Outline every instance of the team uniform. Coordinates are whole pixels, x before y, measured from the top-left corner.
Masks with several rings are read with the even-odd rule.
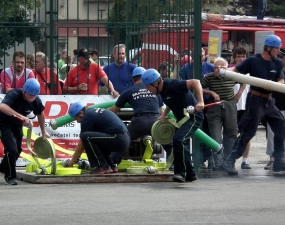
[[[109,65],[104,66],[103,71],[107,74],[108,78],[112,83],[115,90],[119,92],[120,95],[123,91],[134,85],[132,79],[132,75],[133,71],[136,67],[136,65],[129,63],[126,62],[119,66],[114,63],[112,63]],[[100,86],[104,86],[105,85],[101,82],[100,81]]]
[[[10,115],[3,114],[0,110],[0,122],[1,140],[4,146],[4,151],[5,155],[0,165],[0,171],[5,174],[5,179],[8,180],[16,178],[16,162],[19,156],[22,151],[22,141],[23,135],[22,131],[23,123]],[[22,89],[13,89],[7,93],[1,104],[5,104],[7,105],[17,112],[26,117],[33,118],[38,115],[42,113],[44,109],[41,99],[37,96],[35,100],[31,103],[30,103],[24,99],[23,93]]]
[[[191,177],[196,175],[191,162],[190,149],[189,145],[190,139],[196,130],[202,126],[204,116],[202,110],[193,114],[189,115],[189,119],[177,129],[174,135],[173,140],[174,169],[174,173],[180,175],[185,178]],[[187,88],[186,81],[181,81],[174,79],[163,79],[163,87],[160,93],[161,97],[163,101],[172,111],[178,122],[185,117],[185,109],[189,106],[196,106],[197,101],[191,92]]]
[[[50,95],[51,93],[50,88],[51,84],[50,69],[51,68],[46,68],[44,73],[39,73],[38,71],[34,70],[33,69],[36,78],[40,84],[40,95]],[[54,70],[53,72],[53,83],[58,85],[54,85],[54,89],[53,92],[55,94],[62,94],[62,92],[59,80],[56,72]]]
[[[284,144],[283,144],[285,132],[285,122],[282,115],[275,105],[275,101],[271,96],[271,92],[262,88],[251,85],[246,102],[246,110],[239,123],[240,136],[235,141],[232,152],[224,166],[225,168],[232,163],[234,164],[235,160],[242,156],[245,150],[247,144],[255,134],[258,126],[263,116],[270,126],[274,134],[274,150],[273,155],[277,163],[282,159],[284,152]],[[235,67],[239,73],[246,74],[248,73],[252,76],[273,81],[278,81],[279,78],[284,80],[283,63],[279,58],[272,58],[271,61],[264,60],[260,54],[257,54],[248,58]]]
[[[95,63],[91,63],[89,67],[84,69],[79,66],[72,68],[69,72],[64,84],[64,87],[77,87],[79,84],[84,83],[88,85],[88,89],[86,91],[82,90],[78,91],[72,94],[94,94],[92,95],[98,94],[98,82],[106,75],[105,73],[99,65]]]
[[[36,77],[35,76],[32,70],[28,69],[24,69],[20,75],[18,76],[15,75],[13,66],[11,66],[9,67],[4,69],[1,73],[0,78],[0,82],[2,85],[2,90],[1,88],[2,93],[5,93],[5,90],[8,88],[23,88],[23,86],[27,79],[32,78]]]
[[[126,126],[116,114],[108,110],[97,108],[94,109],[90,108],[86,110],[85,114],[82,119],[81,124],[81,128],[80,137],[89,160],[91,167],[105,167],[109,166],[113,167],[114,165],[110,156],[111,152],[116,152],[121,155],[125,150],[129,148],[130,144],[130,137]]]

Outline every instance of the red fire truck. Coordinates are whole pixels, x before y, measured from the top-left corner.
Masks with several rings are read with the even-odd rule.
[[[255,43],[257,31],[266,31],[278,35],[281,39],[285,41],[285,19],[267,18],[263,20],[256,20],[256,17],[236,16],[230,16],[214,14],[203,14],[202,15],[203,20],[202,27],[202,43],[206,51],[208,46],[210,30],[222,30],[222,41],[221,56],[226,58],[229,60],[233,50],[238,46],[242,46],[248,50],[249,54],[254,54],[256,51],[256,44],[262,45],[259,43]],[[143,43],[141,52],[142,60],[142,66],[149,68],[158,68],[159,64],[166,61],[171,62],[175,54],[183,52],[186,49],[193,50],[193,39],[189,38],[194,35],[192,30],[186,28],[190,26],[186,22],[184,27],[180,24],[171,23],[171,26],[164,21],[164,23],[154,25],[148,28],[150,31],[143,35]]]

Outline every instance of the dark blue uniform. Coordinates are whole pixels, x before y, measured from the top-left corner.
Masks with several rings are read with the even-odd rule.
[[[163,106],[162,100],[159,94],[156,95],[147,90],[143,84],[144,83],[139,83],[124,91],[119,97],[115,105],[120,108],[123,108],[126,103],[130,104],[134,111],[134,116],[131,122],[128,126],[128,129],[132,140],[139,138],[145,135],[151,135],[151,130],[152,126],[158,119],[160,115],[160,111],[159,108]],[[172,148],[172,143],[168,145],[163,145],[165,151],[170,155]]]
[[[22,142],[23,134],[22,129],[23,125],[21,121],[9,115],[0,112],[0,122],[1,140],[4,146],[4,151],[5,155],[0,165],[0,171],[4,172],[6,181],[15,178],[16,178],[16,162],[19,156],[22,151]],[[31,103],[25,100],[22,89],[13,89],[7,93],[1,104],[5,104],[20,114],[31,119],[38,115],[40,115],[44,109],[41,99],[37,96],[35,100]]]
[[[86,110],[85,114],[82,119],[81,124],[81,130],[80,137],[89,160],[91,167],[100,167],[113,166],[113,163],[110,157],[111,152],[116,152],[122,154],[125,150],[129,148],[130,142],[130,137],[126,126],[116,114],[108,110],[97,108],[94,109],[90,108]]]
[[[175,133],[173,140],[174,167],[174,173],[179,174],[183,177],[191,177],[195,175],[191,161],[190,150],[189,146],[190,142],[190,138],[198,128],[202,126],[204,116],[202,111],[190,115],[190,119],[181,126]],[[172,111],[178,122],[185,117],[184,113],[184,109],[191,105],[196,107],[197,101],[191,92],[187,88],[186,81],[181,81],[174,79],[164,79],[162,91],[160,93],[163,101]]]
[[[240,136],[236,140],[231,154],[227,160],[235,162],[235,160],[242,156],[247,144],[255,134],[258,126],[262,118],[264,117],[270,126],[274,134],[274,149],[273,156],[279,160],[283,157],[284,151],[284,147],[283,143],[285,134],[285,123],[282,115],[275,105],[274,99],[269,94],[272,92],[262,88],[251,85],[249,89],[256,91],[254,94],[249,91],[246,102],[246,110],[239,123],[239,128]],[[260,54],[256,54],[243,61],[243,62],[236,66],[236,68],[240,73],[245,74],[250,73],[251,76],[273,81],[278,81],[279,78],[284,79],[283,64],[279,58],[274,58],[270,61],[267,61],[262,58]]]

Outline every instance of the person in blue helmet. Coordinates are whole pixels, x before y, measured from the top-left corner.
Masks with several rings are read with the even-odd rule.
[[[99,108],[87,108],[79,102],[75,102],[69,109],[68,114],[79,123],[81,124],[80,139],[71,160],[64,162],[63,165],[67,167],[72,167],[79,159],[85,149],[91,168],[91,174],[105,174],[118,172],[117,165],[114,164],[110,156],[111,152],[118,152],[120,155],[124,150],[129,148],[130,142],[130,137],[126,126],[116,114],[108,110]]]
[[[139,138],[145,135],[151,135],[151,131],[152,125],[156,122],[163,111],[162,109],[163,103],[160,95],[156,95],[147,90],[142,82],[141,76],[146,70],[142,67],[136,67],[132,74],[132,78],[134,85],[121,93],[114,106],[110,107],[109,110],[115,113],[119,113],[120,109],[124,107],[126,103],[129,103],[133,109],[134,113],[134,116],[131,122],[127,127],[130,134],[131,140]],[[170,155],[172,148],[172,144],[163,146],[168,155]],[[115,161],[115,157],[113,160]]]
[[[235,168],[235,161],[242,156],[248,143],[256,133],[258,125],[263,117],[264,117],[274,133],[274,149],[273,156],[275,160],[273,164],[273,171],[279,172],[280,171],[285,171],[285,163],[283,158],[284,154],[284,145],[283,143],[285,135],[285,123],[284,118],[275,105],[275,100],[271,97],[272,93],[272,90],[258,87],[251,85],[246,100],[246,110],[241,119],[238,126],[240,135],[237,138],[232,148],[232,152],[224,163],[223,168],[231,175],[238,175],[238,172]],[[282,45],[281,39],[275,35],[268,35],[265,40],[262,54],[257,54],[246,59],[237,66],[227,69],[244,74],[250,74],[250,76],[278,82],[284,84],[284,80],[283,63],[277,56]]]
[[[199,80],[194,79],[188,80],[169,79],[169,78],[162,79],[156,69],[147,69],[142,76],[142,81],[147,90],[155,94],[160,94],[163,101],[166,106],[165,110],[159,118],[163,123],[171,109],[180,127],[176,131],[173,138],[174,173],[173,181],[178,182],[183,182],[187,181],[191,182],[197,180],[197,177],[191,162],[190,150],[189,145],[190,137],[192,137],[195,131],[202,126],[204,116],[202,111],[204,107],[203,95],[203,91]],[[186,109],[190,106],[195,106],[196,111],[190,115],[186,113]],[[197,99],[194,96],[189,89],[193,89],[196,93]]]
[[[16,174],[16,162],[19,157],[22,150],[22,142],[23,134],[22,129],[24,124],[25,126],[33,124],[31,120],[37,116],[43,138],[48,138],[50,137],[45,128],[45,124],[44,107],[41,100],[38,96],[40,92],[40,85],[38,81],[34,78],[29,78],[24,84],[23,89],[14,89],[8,92],[5,96],[0,105],[0,122],[1,140],[4,146],[4,151],[5,155],[0,165],[0,172],[4,173],[4,177],[7,184],[13,185],[17,185]],[[20,120],[16,118],[17,116]]]

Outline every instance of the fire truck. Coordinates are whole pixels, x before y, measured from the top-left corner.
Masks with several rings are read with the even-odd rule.
[[[202,13],[202,31],[201,40],[207,54],[210,41],[210,31],[222,31],[220,37],[221,46],[219,49],[218,55],[223,57],[230,61],[233,50],[238,46],[244,47],[248,51],[249,55],[262,51],[264,38],[270,34],[275,34],[285,41],[285,19],[271,18],[264,18],[264,20],[256,20],[256,17],[246,16],[236,16]],[[160,64],[167,61],[171,63],[174,55],[178,53],[184,53],[186,49],[193,50],[193,39],[188,38],[194,35],[193,30],[188,29],[189,25],[186,20],[184,24],[178,23],[179,25],[172,22],[171,25],[165,21],[148,27],[148,32],[143,35],[143,41],[141,53],[142,61],[142,66],[149,68],[155,68],[157,69]],[[185,29],[182,28],[183,24]]]

